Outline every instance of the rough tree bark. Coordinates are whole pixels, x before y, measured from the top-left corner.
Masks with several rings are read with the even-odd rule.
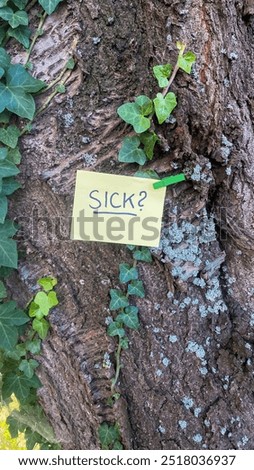
[[[39,40],[32,57],[38,77],[53,80],[61,68],[71,48],[75,49],[78,65],[67,86],[67,95],[61,95],[36,121],[32,134],[23,138],[22,189],[13,200],[12,212],[21,223],[20,246],[26,253],[19,266],[19,276],[12,280],[18,300],[27,302],[39,276],[51,274],[57,276],[60,305],[51,316],[52,331],[42,350],[40,376],[43,386],[39,393],[41,403],[65,449],[99,449],[97,430],[100,421],[119,422],[125,447],[136,449],[254,449],[253,415],[254,403],[253,374],[254,314],[253,263],[253,218],[254,137],[252,125],[254,109],[253,80],[253,49],[254,5],[252,0],[120,0],[70,0],[46,21],[46,35]],[[106,403],[114,370],[114,341],[107,337],[105,319],[109,314],[109,288],[118,286],[118,263],[131,259],[126,249],[116,245],[74,242],[69,240],[68,220],[71,215],[76,169],[131,174],[134,168],[117,163],[117,149],[126,130],[116,113],[116,107],[140,93],[153,94],[157,87],[150,71],[153,65],[176,59],[176,40],[184,41],[197,55],[196,69],[190,78],[180,72],[172,88],[177,93],[179,104],[174,114],[177,123],[161,126],[162,143],[151,166],[162,175],[172,173],[176,167],[187,172],[189,181],[167,191],[161,249],[155,251],[153,265],[139,266],[146,291],[146,299],[138,301],[142,329],[129,335],[131,346],[123,355],[123,367],[119,384],[122,397],[113,410]],[[110,368],[103,367],[104,354],[109,352],[112,363]]]

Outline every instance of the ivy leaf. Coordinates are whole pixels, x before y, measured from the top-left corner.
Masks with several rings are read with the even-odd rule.
[[[6,34],[8,27],[9,26],[3,25],[1,26],[0,27],[0,44],[2,44],[4,39],[5,39]]]
[[[127,123],[132,125],[134,128],[135,132],[139,134],[140,133],[144,132],[149,128],[151,124],[149,119],[142,114],[140,106],[137,105],[137,103],[126,103],[122,105],[117,109],[117,111],[118,115]]]
[[[122,146],[119,153],[119,157],[118,158],[120,162],[137,163],[140,165],[144,165],[146,161],[146,156],[143,150],[139,148],[140,143],[140,139],[136,136],[131,136],[133,137],[126,137],[124,138]]]
[[[49,15],[54,12],[57,6],[62,0],[39,0],[40,5],[41,5],[48,15]]]
[[[62,84],[60,84],[56,87],[56,91],[59,93],[64,93],[66,92],[66,88],[64,84],[60,83]]]
[[[11,177],[9,178],[4,178],[2,182],[2,195],[6,195],[8,196],[12,194],[18,189],[21,188],[21,184],[13,178]]]
[[[11,113],[8,111],[6,110],[1,113],[0,114],[0,123],[8,124],[11,116]]]
[[[17,268],[18,255],[17,252],[17,242],[9,238],[15,234],[16,230],[14,227],[12,221],[6,220],[4,224],[0,225],[0,266],[3,266],[11,268]]]
[[[122,349],[127,350],[129,347],[129,341],[127,337],[124,337],[120,339],[120,344]]]
[[[112,446],[112,450],[123,450],[123,446],[120,441],[116,440],[114,443],[113,448]]]
[[[3,379],[2,394],[4,400],[10,397],[13,392],[19,401],[23,402],[29,397],[31,388],[37,388],[41,385],[38,379],[36,380],[34,376],[31,380],[24,375],[19,375],[12,373],[10,373],[5,375]]]
[[[29,318],[25,314],[24,312],[16,308],[16,302],[10,301],[11,302],[6,302],[0,305],[0,348],[8,351],[13,349],[17,342],[18,336],[18,332],[16,327],[24,324],[28,322]]]
[[[15,346],[17,342],[18,338],[18,332],[17,328],[14,327],[2,322],[0,316],[0,348],[5,350],[7,351],[12,350]]]
[[[12,438],[17,438],[19,434],[19,432],[24,432],[26,427],[26,426],[19,423],[10,415],[9,415],[6,420],[6,424],[8,425],[9,429],[8,429],[10,434]]]
[[[30,30],[27,26],[18,26],[17,28],[13,29],[14,28],[9,28],[7,31],[7,35],[14,38],[20,43],[27,49],[29,48],[30,42],[31,31]]]
[[[35,432],[28,427],[25,430],[25,436],[26,446],[27,450],[34,450],[34,448],[36,444],[40,444],[41,439],[41,435],[36,432]],[[41,445],[40,445],[40,449],[42,449]]]
[[[56,292],[52,291],[48,293],[48,297],[49,307],[50,309],[57,305],[58,305],[59,302],[58,301],[57,297]]]
[[[115,336],[119,336],[120,338],[125,336],[125,332],[123,328],[122,328],[120,323],[114,321],[112,322],[111,322],[107,329],[107,334],[112,337]]]
[[[50,327],[50,325],[48,321],[47,321],[43,318],[40,320],[39,321],[36,317],[33,321],[32,326],[33,329],[38,333],[39,337],[43,340],[47,337],[48,331]]]
[[[3,7],[7,5],[8,1],[9,0],[0,0],[0,7]]]
[[[10,65],[10,57],[7,53],[4,48],[0,48],[0,65],[6,72]]]
[[[137,268],[133,267],[126,263],[123,263],[119,265],[120,270],[120,274],[119,279],[121,283],[126,283],[132,280],[134,280],[138,279],[138,272]]]
[[[171,92],[167,94],[165,99],[161,93],[158,93],[156,98],[154,99],[155,111],[159,124],[162,124],[169,116],[177,104],[176,97],[174,93]]]
[[[20,326],[25,324],[29,322],[29,318],[22,310],[17,308],[17,305],[15,301],[10,301],[4,303],[0,305],[0,321],[10,325]]]
[[[12,359],[16,361],[20,361],[21,357],[26,355],[26,351],[24,345],[25,344],[17,344],[15,348],[15,349],[10,350],[5,353],[7,357]]]
[[[66,68],[66,69],[73,70],[75,66],[75,60],[72,58],[71,58],[67,61]]]
[[[136,248],[136,246],[134,245],[127,245],[127,247],[130,251],[134,251]]]
[[[12,0],[13,3],[21,10],[25,8],[28,2],[28,0]]]
[[[8,150],[6,147],[1,147],[0,150],[0,161],[1,161],[5,160],[7,156]]]
[[[154,170],[150,169],[146,170],[139,170],[136,172],[135,172],[134,176],[142,178],[156,179],[160,179],[158,175]],[[135,246],[132,248],[135,249]]]
[[[20,25],[28,25],[28,16],[26,12],[24,11],[19,10],[15,12],[10,8],[8,7],[2,7],[4,8],[0,8],[0,18],[8,22],[11,27],[14,28],[18,27]]]
[[[190,75],[192,66],[195,63],[196,59],[196,55],[192,52],[188,52],[185,54],[181,55],[181,52],[179,55],[177,63],[178,67]]]
[[[49,300],[47,294],[44,292],[38,292],[34,298],[34,303],[38,305],[41,311],[45,316],[48,315],[50,307],[49,304]]]
[[[176,46],[179,51],[179,54],[182,55],[183,55],[184,52],[186,47],[186,44],[179,41],[177,41]]]
[[[157,141],[159,141],[159,139],[155,132],[146,132],[140,135],[140,139],[141,143],[144,145],[144,151],[148,159],[150,160],[153,158],[154,152],[154,147]]]
[[[130,306],[125,309],[125,313],[121,313],[116,317],[116,321],[124,323],[124,325],[125,325],[131,329],[138,330],[140,326],[138,316],[138,308],[134,306]]]
[[[127,298],[121,290],[117,289],[111,289],[110,291],[110,295],[111,299],[109,308],[111,309],[109,310],[117,310],[121,308],[127,307],[129,304],[129,302]]]
[[[30,304],[29,308],[29,312],[28,312],[30,317],[35,317],[39,320],[40,320],[44,317],[44,313],[40,310],[39,306],[33,301]]]
[[[151,99],[144,95],[140,95],[135,99],[135,103],[139,106],[140,110],[140,112],[143,116],[147,116],[153,112],[153,103]]]
[[[0,281],[0,298],[1,300],[7,297],[7,292],[5,287],[2,281]]]
[[[152,262],[152,256],[150,250],[146,247],[141,247],[140,249],[135,251],[133,255],[134,259],[139,260],[137,261],[142,261],[150,263]]]
[[[7,78],[8,88],[12,88],[13,92],[22,90],[28,93],[35,93],[39,91],[46,86],[43,81],[36,79],[30,75],[27,71],[22,65],[18,64],[12,64],[8,69],[7,74]]]
[[[14,149],[16,146],[18,142],[18,139],[20,135],[20,131],[19,130],[16,126],[12,125],[5,129],[3,128],[0,129],[0,141],[6,145]]]
[[[169,82],[168,78],[170,77],[173,68],[171,64],[166,64],[164,65],[157,65],[153,67],[153,71],[154,75],[158,82],[158,84],[160,88],[164,88],[168,86]]]
[[[2,112],[5,108],[21,117],[23,117],[32,120],[35,112],[35,105],[34,100],[30,93],[36,92],[40,90],[45,86],[43,82],[32,77],[22,65],[18,64],[14,64],[9,67],[6,73],[6,85],[1,82],[0,85],[0,112]]]
[[[20,90],[21,91],[12,92],[12,89],[9,88],[0,83],[0,97],[1,103],[0,112],[6,108],[13,113],[21,117],[26,118],[32,120],[34,116],[35,110],[35,106],[34,101],[31,95],[27,94]]]
[[[8,202],[6,196],[0,196],[0,222],[1,224],[4,223],[7,214],[8,206]]]
[[[34,370],[39,366],[39,364],[36,360],[32,359],[26,360],[25,359],[21,361],[19,365],[19,370],[23,372],[25,376],[31,379],[32,378],[34,374]]]
[[[100,443],[101,443],[102,447],[108,447],[121,437],[120,436],[118,428],[116,425],[109,425],[106,423],[102,423],[100,426],[98,431]]]
[[[38,355],[40,353],[41,349],[41,340],[39,339],[35,339],[28,341],[25,343],[27,351],[31,352],[31,354],[36,355]]]
[[[9,220],[6,220],[5,223],[0,225],[0,240],[4,238],[10,237],[14,235],[17,231],[17,229],[14,224],[13,221]],[[1,261],[0,263],[1,265]]]
[[[45,278],[41,278],[36,282],[47,292],[53,289],[54,287],[57,283],[57,279],[54,277],[43,277]]]
[[[142,298],[146,295],[145,294],[143,283],[141,280],[133,280],[128,286],[128,294],[130,295],[134,295]]]
[[[15,164],[19,164],[21,160],[21,154],[18,147],[14,148],[16,149],[9,149],[8,154],[8,160],[13,163]]]
[[[12,176],[16,176],[19,172],[19,170],[15,164],[8,160],[3,160],[5,161],[0,161],[0,178],[3,178]]]

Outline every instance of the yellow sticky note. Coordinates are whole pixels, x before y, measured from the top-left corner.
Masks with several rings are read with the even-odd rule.
[[[77,173],[72,222],[71,239],[76,240],[116,243],[155,247],[159,245],[162,218],[166,188],[154,189],[152,184],[158,180],[153,179],[92,172],[79,170]]]

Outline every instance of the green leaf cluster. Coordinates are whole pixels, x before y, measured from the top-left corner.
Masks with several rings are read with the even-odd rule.
[[[14,409],[7,419],[7,422],[9,426],[9,431],[13,439],[21,432],[25,434],[26,442],[26,446],[28,450],[34,449],[35,445],[39,444],[41,449],[48,450],[59,449],[52,427],[50,426],[44,413],[41,407],[38,405],[25,404],[19,409]]]
[[[121,442],[121,438],[119,428],[120,427],[116,424],[110,424],[106,422],[103,422],[100,426],[98,432],[102,450],[122,450],[123,446]]]
[[[12,433],[24,431],[27,442],[27,448],[32,449],[34,445],[39,443],[42,449],[59,449],[52,432],[48,430],[46,419],[41,416],[42,409],[36,405],[36,391],[41,385],[36,373],[39,362],[33,357],[41,353],[41,340],[46,338],[49,328],[49,322],[45,319],[52,308],[58,304],[58,300],[54,288],[57,283],[56,279],[52,277],[39,279],[38,284],[42,288],[34,297],[29,305],[29,316],[19,308],[15,302],[7,300],[7,290],[1,279],[0,284],[0,392],[2,399],[8,402],[14,393],[19,402],[19,411],[15,410],[9,418],[9,426]],[[10,56],[3,48],[9,37],[14,38],[28,49],[30,45],[30,31],[28,27],[28,16],[25,9],[29,0],[0,0],[0,155],[0,279],[8,276],[12,268],[17,268],[17,242],[11,238],[16,234],[17,228],[11,221],[6,218],[8,206],[7,197],[20,188],[20,184],[14,178],[19,172],[17,166],[20,162],[21,158],[18,146],[18,140],[21,134],[13,118],[15,116],[32,121],[35,114],[35,104],[33,95],[46,86],[41,80],[36,79],[27,71],[32,69],[31,65],[12,64]],[[39,2],[48,15],[54,11],[61,0],[40,0]],[[71,58],[67,64],[66,69],[72,69],[76,63]],[[30,128],[31,121],[23,128],[23,132]],[[40,36],[40,30],[36,30],[35,37]],[[31,316],[33,323],[27,326]],[[64,92],[63,85],[60,91]]]
[[[38,284],[42,287],[43,290],[37,293],[32,301],[29,306],[29,316],[34,319],[32,323],[32,327],[34,331],[38,333],[38,335],[43,341],[47,336],[50,325],[48,321],[44,317],[48,316],[49,313],[52,308],[58,305],[58,301],[56,293],[53,289],[57,282],[56,278],[52,277],[46,277],[38,280]]]
[[[32,120],[35,113],[35,103],[32,94],[41,90],[45,85],[43,81],[33,78],[27,70],[20,64],[11,64],[10,58],[3,48],[0,48],[0,74],[1,78],[0,83],[0,113],[1,113],[7,110],[15,114],[20,117]],[[13,135],[10,146],[14,148],[15,135]],[[16,139],[19,136],[16,130]]]
[[[117,109],[118,114],[124,122],[131,125],[137,135],[125,137],[122,144],[118,157],[119,161],[125,163],[136,163],[143,166],[147,161],[152,159],[154,155],[154,149],[155,145],[159,140],[157,134],[153,131],[152,126],[153,117],[156,116],[158,123],[161,124],[167,120],[177,105],[176,95],[172,92],[167,92],[170,84],[169,78],[172,74],[173,78],[179,68],[190,74],[192,66],[196,59],[195,53],[190,52],[184,53],[185,45],[179,42],[177,44],[179,51],[177,63],[173,73],[173,66],[169,63],[157,65],[153,67],[153,73],[157,81],[160,88],[164,88],[164,93],[158,93],[154,99],[151,99],[145,95],[141,95],[136,98],[134,102],[126,102]]]
[[[109,325],[107,331],[108,335],[112,337],[117,336],[121,344],[121,348],[126,349],[128,348],[128,343],[126,335],[125,326],[136,331],[140,326],[138,315],[138,309],[136,306],[130,305],[130,296],[134,296],[142,298],[145,296],[145,292],[143,283],[139,278],[138,270],[135,263],[138,261],[152,262],[151,254],[149,249],[145,247],[139,249],[134,246],[128,246],[132,253],[134,261],[134,266],[127,263],[121,263],[119,266],[119,280],[121,284],[126,285],[127,292],[125,293],[120,289],[110,289],[110,296],[111,298],[109,307],[111,311],[117,312],[114,320]]]
[[[162,93],[158,93],[154,100],[149,99],[146,95],[142,95],[136,98],[135,102],[131,103],[126,103],[120,106],[117,111],[119,116],[127,123],[132,125],[135,132],[139,135],[129,136],[124,138],[119,154],[118,158],[120,162],[129,163],[137,163],[140,165],[144,165],[147,161],[152,159],[154,155],[154,148],[159,139],[156,133],[152,130],[150,130],[152,116],[156,115],[159,124],[162,124],[170,115],[177,104],[175,93],[170,92],[164,97]],[[163,70],[167,70],[166,74],[171,74],[168,66],[156,66],[161,68],[154,70],[158,77],[159,69],[161,75]],[[161,78],[159,83],[163,83]]]
[[[30,38],[31,33],[28,27],[28,22],[29,20],[27,12],[24,10],[29,0],[0,0],[0,45],[2,45],[7,37],[11,37],[15,38],[19,42],[26,48],[29,48]]]
[[[13,268],[17,268],[17,253],[16,242],[10,238],[16,233],[16,229],[11,221],[6,220],[8,207],[7,196],[10,195],[20,187],[20,185],[13,177],[19,173],[19,171],[16,165],[13,161],[13,150],[16,146],[18,137],[20,133],[16,126],[12,125],[5,128],[0,128],[0,145],[3,144],[6,146],[0,146],[0,266],[4,266]]]
[[[4,401],[8,401],[14,393],[20,404],[20,409],[12,412],[8,419],[10,433],[14,438],[19,431],[25,433],[27,448],[32,449],[37,443],[44,449],[59,449],[55,439],[52,428],[48,425],[41,409],[36,403],[36,391],[41,385],[36,373],[39,363],[34,357],[40,354],[41,348],[41,339],[45,338],[49,328],[49,323],[45,319],[51,309],[59,303],[54,288],[57,283],[56,278],[50,276],[38,279],[38,285],[43,289],[36,293],[28,308],[29,316],[21,310],[14,301],[3,301],[6,297],[6,291],[4,284],[0,281],[0,297],[2,301],[0,305],[0,373],[2,380],[2,386],[0,392]],[[34,317],[32,327],[27,328],[27,323],[31,320],[28,316]],[[19,335],[22,334],[22,341],[18,342]]]
[[[111,311],[117,311],[117,314],[114,320],[109,325],[107,330],[108,336],[117,336],[123,340],[126,335],[125,326],[136,331],[139,327],[138,310],[137,306],[130,305],[129,296],[144,297],[145,293],[142,281],[138,279],[138,272],[137,268],[126,263],[121,263],[119,267],[119,281],[123,284],[127,284],[127,295],[121,289],[110,289],[110,295],[111,299],[109,307]],[[125,342],[121,344],[126,350],[128,347],[128,343]]]

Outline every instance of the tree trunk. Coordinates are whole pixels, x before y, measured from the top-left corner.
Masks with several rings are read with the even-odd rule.
[[[49,339],[44,342],[40,371],[43,388],[39,390],[40,401],[64,449],[99,449],[97,430],[100,422],[119,422],[124,448],[139,449],[254,449],[253,417],[254,401],[253,387],[254,301],[252,251],[253,234],[252,209],[254,165],[253,110],[253,49],[254,5],[252,0],[136,0],[90,0],[83,1],[68,0],[46,22],[45,35],[39,39],[31,59],[38,77],[50,81],[56,77],[73,47],[78,64],[67,84],[67,93],[59,96],[36,121],[32,133],[23,137],[22,190],[13,200],[12,212],[21,223],[20,246],[26,253],[19,265],[19,279],[14,279],[16,296],[25,302],[30,297],[37,279],[43,275],[52,274],[58,278],[59,305],[51,315],[52,330]],[[76,170],[81,169],[119,174],[134,174],[135,168],[117,162],[117,152],[123,137],[130,131],[117,117],[116,110],[119,105],[143,93],[152,97],[158,90],[151,72],[153,65],[176,61],[176,40],[184,42],[197,56],[197,63],[191,77],[179,72],[172,88],[178,98],[178,106],[174,113],[177,122],[160,126],[161,143],[150,166],[163,176],[182,170],[188,175],[187,181],[167,191],[161,247],[154,251],[154,262],[150,265],[139,264],[139,268],[147,296],[139,301],[141,330],[129,333],[130,348],[122,354],[122,368],[118,387],[121,397],[112,409],[107,403],[114,373],[115,340],[107,337],[105,319],[109,314],[109,289],[119,287],[118,264],[132,259],[127,249],[119,245],[69,241],[69,220],[71,216]],[[104,363],[108,353],[111,365]]]

